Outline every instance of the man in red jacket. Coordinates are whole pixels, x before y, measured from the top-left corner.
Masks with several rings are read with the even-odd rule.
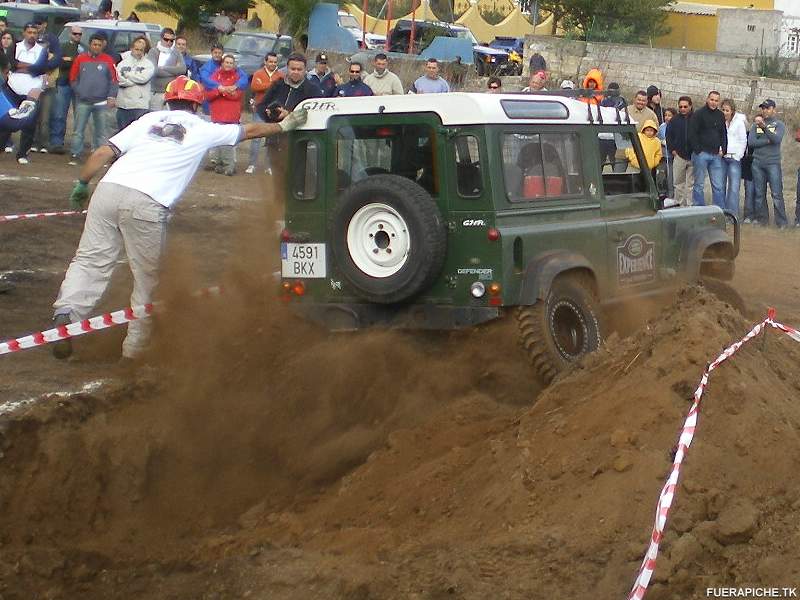
[[[241,74],[236,66],[234,55],[226,54],[223,58],[219,69],[211,75],[211,79],[219,85],[217,87],[206,91],[206,99],[209,104],[210,115],[212,123],[229,124],[239,124],[241,119],[241,103],[244,92],[236,86]],[[221,146],[212,149],[209,154],[210,161],[214,166],[214,172],[231,176],[235,174],[236,166],[236,153],[235,146]]]

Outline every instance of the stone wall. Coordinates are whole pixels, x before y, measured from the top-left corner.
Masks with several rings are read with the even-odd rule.
[[[751,72],[754,52],[737,53],[703,52],[679,49],[665,49],[646,46],[574,41],[547,36],[527,36],[525,42],[525,73],[530,55],[537,50],[547,59],[549,69],[559,73],[564,73],[574,78],[585,59],[591,62],[609,61],[653,67],[666,67],[711,73],[742,75]],[[786,61],[792,73],[800,73],[800,58]]]

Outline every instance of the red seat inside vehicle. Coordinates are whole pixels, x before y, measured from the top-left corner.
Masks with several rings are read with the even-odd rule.
[[[564,182],[562,177],[551,176],[545,177],[538,175],[528,175],[524,177],[523,188],[523,196],[527,198],[543,198],[563,195]]]

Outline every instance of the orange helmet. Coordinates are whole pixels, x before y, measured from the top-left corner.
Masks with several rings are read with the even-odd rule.
[[[180,100],[191,101],[202,105],[205,99],[203,85],[182,74],[167,84],[164,98],[165,102]]]

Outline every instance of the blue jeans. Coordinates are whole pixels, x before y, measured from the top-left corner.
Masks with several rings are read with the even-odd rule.
[[[734,214],[738,217],[739,213],[739,199],[741,183],[741,161],[731,158],[723,158],[723,164],[725,171],[725,208]]]
[[[721,155],[706,152],[692,153],[692,160],[694,175],[694,182],[692,196],[694,206],[705,206],[704,190],[706,171],[708,171],[712,189],[712,200],[714,204],[725,209],[725,193],[724,189],[725,177],[725,172]]]
[[[257,166],[259,150],[263,148],[264,149],[265,163],[265,169],[271,168],[271,163],[269,155],[269,147],[265,146],[265,142],[264,138],[256,138],[251,141],[248,165]],[[254,123],[263,123],[264,121],[257,112],[252,113]]]
[[[107,104],[97,105],[90,103],[78,101],[75,106],[75,128],[71,148],[71,154],[76,155],[82,155],[84,144],[84,134],[90,115],[93,120],[94,137],[93,142],[93,149],[99,148],[107,141],[105,124],[106,118]]]
[[[769,184],[773,202],[774,212],[774,219],[776,227],[783,227],[787,226],[787,220],[783,195],[781,164],[769,164],[763,165],[754,159],[752,167],[755,192],[755,206],[756,216],[760,224],[769,225],[769,210],[766,201],[766,189]]]
[[[74,98],[73,91],[69,85],[57,85],[50,114],[50,121],[49,125],[50,129],[49,144],[52,147],[59,147],[64,146],[65,140],[67,118],[70,106],[73,102]]]

